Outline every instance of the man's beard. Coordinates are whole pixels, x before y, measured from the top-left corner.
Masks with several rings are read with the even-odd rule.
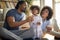
[[[20,11],[24,12],[26,11],[26,8]]]

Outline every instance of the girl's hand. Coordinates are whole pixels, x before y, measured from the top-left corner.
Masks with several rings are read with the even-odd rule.
[[[42,23],[38,22],[37,21],[37,25],[40,25]]]

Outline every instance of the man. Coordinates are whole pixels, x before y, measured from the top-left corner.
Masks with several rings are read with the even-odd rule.
[[[7,12],[5,22],[3,27],[7,29],[15,34],[19,36],[22,35],[19,33],[21,33],[19,29],[19,25],[20,26],[24,24],[33,20],[32,17],[29,17],[25,20],[21,20],[24,18],[25,14],[24,13],[26,6],[26,2],[24,1],[19,1],[16,6],[15,9],[12,9]]]

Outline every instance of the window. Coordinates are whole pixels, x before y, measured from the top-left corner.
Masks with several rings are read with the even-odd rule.
[[[45,6],[50,6],[52,9],[52,0],[45,0]]]
[[[57,21],[57,23],[59,27],[60,30],[60,0],[55,0],[55,17]]]
[[[45,2],[44,3],[45,5],[43,6],[48,6],[52,8],[53,10],[53,6],[51,5],[53,5],[53,1],[51,0],[44,0]],[[51,20],[50,19],[51,23],[52,23],[53,16]]]
[[[33,0],[32,6],[33,5],[41,6],[40,5],[40,0]]]
[[[0,21],[3,21],[3,9],[0,8]]]
[[[48,6],[52,8],[53,8],[52,4],[54,4],[52,2],[54,1],[50,0],[44,0],[44,6]],[[45,38],[46,38],[50,40],[54,40],[54,36],[47,34],[46,33]],[[50,20],[51,22],[52,24],[52,19]],[[48,38],[48,36],[49,36],[49,37]]]

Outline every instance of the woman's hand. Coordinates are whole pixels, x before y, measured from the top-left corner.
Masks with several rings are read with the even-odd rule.
[[[52,27],[46,27],[48,33],[49,32],[52,30]]]

